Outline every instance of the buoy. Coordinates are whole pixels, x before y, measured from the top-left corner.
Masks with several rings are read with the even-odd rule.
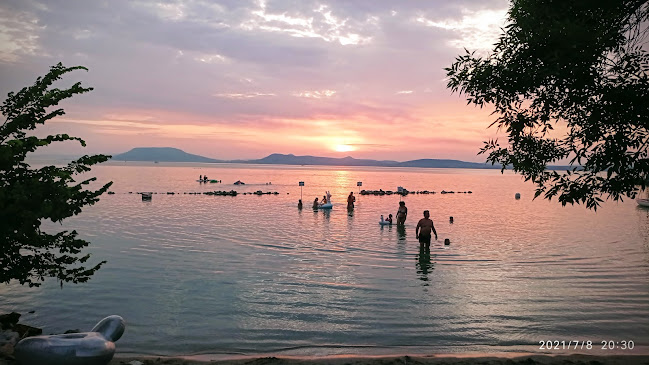
[[[520,193],[516,193],[515,195],[515,199],[520,199],[521,196]]]
[[[446,238],[444,242],[444,245],[450,245],[450,239]]]
[[[454,222],[454,219],[452,215],[449,220],[451,224]]]

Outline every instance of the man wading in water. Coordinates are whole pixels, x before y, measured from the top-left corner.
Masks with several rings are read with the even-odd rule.
[[[435,234],[435,238],[437,241],[437,234],[433,222],[430,218],[429,210],[426,210],[423,212],[424,218],[419,221],[416,228],[416,237],[419,241],[421,246],[425,245],[426,249],[430,248],[431,240],[431,230]]]

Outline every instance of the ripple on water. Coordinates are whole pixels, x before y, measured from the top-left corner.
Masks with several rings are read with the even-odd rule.
[[[447,172],[442,170],[336,169],[198,166],[169,167],[98,167],[97,174],[115,181],[112,194],[64,224],[91,241],[92,259],[109,261],[87,284],[58,286],[49,282],[39,289],[19,288],[12,284],[0,290],[0,310],[37,309],[33,322],[51,332],[89,328],[107,314],[121,314],[128,322],[127,332],[117,347],[123,352],[168,355],[207,353],[246,354],[273,353],[323,355],[341,353],[376,354],[384,353],[477,352],[495,349],[535,351],[539,339],[603,337],[647,343],[649,333],[649,215],[630,204],[606,204],[595,214],[580,207],[563,207],[553,202],[511,199],[514,191],[532,197],[533,189],[512,175],[481,171]],[[308,181],[303,191],[305,206],[328,188],[340,203],[359,180],[369,189],[403,186],[413,190],[472,190],[475,194],[417,195],[405,197],[409,212],[406,228],[378,226],[378,216],[396,213],[399,196],[358,196],[356,209],[350,214],[339,204],[331,211],[296,210],[295,205],[301,193],[296,181]],[[193,182],[200,173],[228,181],[245,180],[250,186],[219,185],[217,189],[238,191],[279,190],[280,195],[223,197],[196,195],[154,195],[152,202],[142,202],[138,194],[121,194],[130,191],[207,191],[216,189]],[[424,209],[430,209],[439,237],[429,252],[421,251],[415,237],[415,225]],[[272,180],[273,186],[252,185]],[[444,237],[451,239],[451,246],[443,246]],[[46,224],[47,230],[61,228]]]

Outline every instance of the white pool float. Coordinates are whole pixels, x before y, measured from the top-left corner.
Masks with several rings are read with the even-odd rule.
[[[123,318],[116,315],[112,315],[101,320],[90,332],[28,337],[20,341],[15,348],[15,356],[19,363],[25,365],[35,364],[44,365],[107,365],[111,360],[115,352],[115,343],[122,335],[125,329],[125,324]]]
[[[383,215],[381,215],[380,218],[379,224],[382,225],[390,225],[393,223],[390,221],[385,220]]]
[[[333,205],[331,198],[331,195],[329,191],[326,191],[326,199],[327,203],[325,204],[320,204],[318,205],[318,209],[332,209]]]

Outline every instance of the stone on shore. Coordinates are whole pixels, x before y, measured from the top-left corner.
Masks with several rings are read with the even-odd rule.
[[[20,336],[18,333],[11,330],[2,330],[0,333],[0,358],[12,359],[14,351],[14,347],[20,338]]]
[[[16,312],[12,312],[12,313],[0,315],[0,327],[4,330],[13,328],[14,325],[18,323],[21,314],[20,314]]]
[[[30,337],[35,336],[41,335],[42,333],[42,329],[22,324],[17,324],[13,326],[13,331],[17,332],[20,336],[20,338]]]

